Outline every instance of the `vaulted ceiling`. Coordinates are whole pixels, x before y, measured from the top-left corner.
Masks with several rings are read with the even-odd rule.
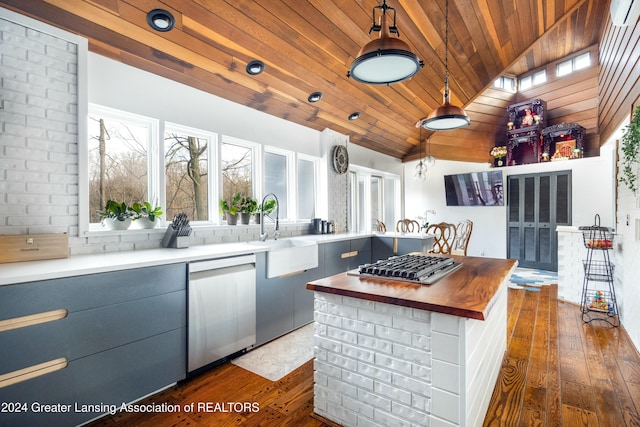
[[[319,130],[329,128],[350,136],[350,142],[404,160],[418,158],[419,130],[414,124],[441,104],[445,69],[445,0],[387,0],[388,6],[395,8],[400,36],[424,62],[424,66],[411,80],[387,86],[365,85],[347,77],[347,71],[362,46],[379,35],[375,32],[370,35],[373,8],[382,2],[376,0],[0,0],[0,5],[86,37],[91,51],[259,110]],[[494,80],[501,75],[517,76],[598,43],[607,20],[609,0],[449,0],[449,66],[452,103],[464,107],[471,118],[471,126],[453,131],[424,132],[423,137],[431,136],[431,154],[443,159],[474,161],[487,161],[487,152],[504,132],[505,108],[515,95],[491,88]],[[156,32],[146,22],[146,13],[155,8],[165,9],[176,17],[176,27],[168,32]],[[265,72],[256,76],[247,75],[245,65],[255,58],[267,64]],[[318,90],[324,95],[318,103],[308,103],[308,95]],[[350,121],[347,116],[360,111],[359,120]]]

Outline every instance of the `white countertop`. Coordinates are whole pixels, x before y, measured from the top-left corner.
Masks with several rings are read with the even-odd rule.
[[[161,265],[227,257],[267,251],[265,246],[253,245],[249,242],[238,242],[195,246],[182,249],[166,248],[132,251],[83,255],[77,255],[62,259],[21,262],[0,264],[0,286],[21,283],[113,271]],[[319,244],[362,237],[371,237],[372,233],[343,233],[337,234],[307,235],[289,238],[294,239],[314,240]],[[386,233],[384,234],[372,234],[386,237],[415,238],[429,238],[429,235],[413,233]]]

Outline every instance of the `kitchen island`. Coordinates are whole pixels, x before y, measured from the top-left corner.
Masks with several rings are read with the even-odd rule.
[[[344,426],[383,425],[475,426],[482,424],[506,348],[507,304],[507,280],[516,265],[516,260],[452,256],[462,267],[430,285],[424,285],[381,278],[362,277],[345,273],[310,282],[306,288],[315,292],[315,335],[314,412],[319,415]]]

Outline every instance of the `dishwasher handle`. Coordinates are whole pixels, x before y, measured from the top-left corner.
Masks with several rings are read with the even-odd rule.
[[[255,264],[256,260],[255,254],[223,258],[201,261],[189,262],[189,272],[192,273],[205,271],[228,267],[250,264]]]

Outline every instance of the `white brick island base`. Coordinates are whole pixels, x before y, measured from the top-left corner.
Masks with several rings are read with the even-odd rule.
[[[507,285],[503,282],[492,299],[489,314],[484,321],[419,309],[322,292],[315,291],[315,395],[314,402],[316,414],[347,427],[354,426],[478,426],[482,425],[506,348],[507,298]]]

